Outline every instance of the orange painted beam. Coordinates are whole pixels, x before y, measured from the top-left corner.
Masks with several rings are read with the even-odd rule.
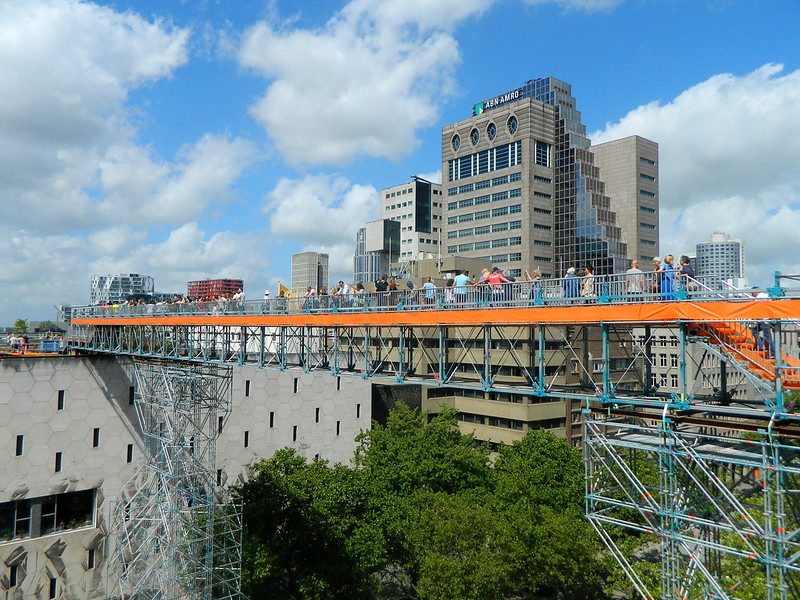
[[[352,312],[333,314],[253,315],[203,315],[140,317],[76,318],[71,322],[80,325],[140,325],[277,326],[404,326],[469,325],[573,324],[626,323],[667,324],[679,321],[699,321],[712,322],[771,319],[800,320],[800,299],[773,299],[775,300],[700,302],[681,301],[635,304],[534,307],[506,307],[455,310]]]

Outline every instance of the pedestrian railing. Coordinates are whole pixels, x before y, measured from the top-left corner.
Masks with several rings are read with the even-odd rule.
[[[737,288],[719,279],[683,277],[677,273],[642,272],[642,273],[544,279],[532,281],[495,284],[483,282],[473,285],[445,287],[433,289],[412,289],[339,295],[314,295],[307,297],[244,301],[198,301],[175,303],[72,307],[72,318],[133,317],[302,314],[360,313],[366,312],[454,310],[543,306],[577,306],[595,304],[620,304],[674,301],[749,301],[754,300],[750,290]],[[769,289],[772,297],[784,295],[777,286]]]

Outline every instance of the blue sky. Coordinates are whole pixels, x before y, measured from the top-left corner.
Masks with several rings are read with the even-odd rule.
[[[188,279],[218,276],[243,276],[250,298],[288,279],[290,252],[314,248],[331,253],[333,277],[349,277],[355,228],[378,215],[378,190],[440,169],[440,127],[470,115],[472,103],[548,74],[571,83],[588,130],[597,142],[636,133],[659,142],[661,151],[661,252],[685,253],[718,229],[745,240],[750,279],[763,284],[774,268],[799,274],[800,179],[800,4],[790,0],[434,0],[102,2],[0,0],[0,236],[0,323],[53,317],[53,304],[87,302],[90,275],[126,272],[152,273],[159,291],[182,291]]]

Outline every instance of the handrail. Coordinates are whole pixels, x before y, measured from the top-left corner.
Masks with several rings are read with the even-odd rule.
[[[623,304],[689,300],[695,301],[739,300],[745,295],[743,290],[715,289],[697,278],[684,277],[675,271],[671,273],[645,272],[595,276],[555,278],[520,282],[496,283],[481,281],[473,285],[426,288],[415,287],[385,292],[368,292],[288,298],[282,297],[265,300],[237,301],[202,300],[171,303],[71,307],[72,318],[134,317],[295,314],[318,314],[364,312],[449,310],[535,306],[576,306],[592,304]]]

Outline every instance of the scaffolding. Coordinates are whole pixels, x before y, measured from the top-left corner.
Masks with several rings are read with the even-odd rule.
[[[84,330],[72,346],[86,351],[133,355],[161,363],[192,364],[201,369],[247,364],[282,370],[317,371],[372,380],[524,396],[532,403],[554,398],[568,402],[566,435],[576,442],[570,420],[572,403],[581,405],[586,478],[586,516],[631,583],[630,593],[646,599],[787,600],[800,598],[800,413],[787,400],[787,390],[800,390],[800,300],[755,301],[730,301],[508,308],[413,312],[367,311],[346,313],[219,316],[209,315],[83,318],[76,323]],[[656,328],[665,331],[677,350],[674,390],[664,390],[655,379],[654,350]],[[751,322],[767,324],[774,337],[774,349],[755,348]],[[746,399],[735,398],[728,384],[734,381],[750,390]],[[717,371],[712,386],[707,377],[708,363]],[[167,561],[153,571],[167,572]]]
[[[240,599],[241,557],[241,509],[215,481],[215,452],[219,418],[224,418],[230,409],[232,371],[229,366],[135,359],[134,364],[136,390],[134,402],[144,441],[145,461],[113,501],[109,542],[111,546],[110,576],[115,577],[116,597],[133,600],[214,599]]]

